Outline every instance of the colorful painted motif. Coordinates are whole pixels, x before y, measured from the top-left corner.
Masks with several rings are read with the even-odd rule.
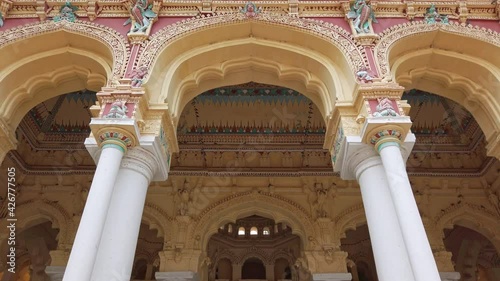
[[[373,117],[380,117],[395,116],[399,116],[399,115],[394,108],[390,99],[386,97],[382,98],[377,98],[378,104],[376,107],[376,111],[373,113]]]
[[[128,118],[127,113],[128,113],[128,109],[124,101],[116,101],[111,104],[111,107],[105,118],[120,118],[118,119]]]
[[[66,2],[64,6],[62,6],[60,10],[60,14],[54,17],[52,21],[57,22],[65,20],[71,22],[75,22],[77,18],[76,14],[74,13],[79,9],[71,4],[72,3]]]
[[[443,24],[449,24],[448,16],[446,15],[441,15],[438,13],[436,8],[434,4],[432,4],[425,15],[425,20],[427,24],[434,24],[438,22],[439,22]]]
[[[367,0],[356,0],[352,6],[350,11],[347,16],[349,19],[353,19],[353,25],[355,30],[359,33],[370,33],[370,22],[377,23],[374,12],[370,4],[369,5]]]
[[[134,87],[141,87],[143,82],[144,77],[147,75],[147,68],[144,66],[143,66],[136,68],[132,73],[132,77],[131,86]]]
[[[147,29],[149,28],[151,24],[153,19],[157,17],[157,14],[152,10],[152,6],[150,3],[148,6],[148,0],[137,0],[130,10],[131,17],[123,24],[125,25],[132,24],[130,32],[135,33],[146,33]]]
[[[255,3],[249,2],[245,5],[246,6],[239,11],[247,16],[247,17],[252,18],[258,15],[261,11],[261,9],[256,7]]]
[[[4,24],[4,21],[3,16],[0,12],[0,26],[1,28]]]

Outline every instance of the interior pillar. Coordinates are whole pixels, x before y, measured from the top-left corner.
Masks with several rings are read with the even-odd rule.
[[[108,212],[96,260],[92,274],[92,280],[129,280],[131,275],[141,220],[145,202],[148,187],[158,167],[156,156],[139,146],[128,151],[123,160],[119,171]]]

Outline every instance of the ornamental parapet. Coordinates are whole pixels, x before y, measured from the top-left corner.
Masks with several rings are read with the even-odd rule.
[[[415,142],[415,137],[410,131],[412,123],[409,116],[410,106],[399,98],[403,95],[404,88],[394,83],[386,83],[379,82],[370,84],[360,84],[354,96],[355,100],[351,103],[337,103],[335,112],[329,120],[327,138],[324,145],[330,149],[334,171],[339,172],[343,179],[352,179],[356,177],[351,164],[358,161],[354,158],[362,158],[368,155],[376,155],[376,151],[385,144],[394,142],[402,147],[403,158],[407,158]]]
[[[92,134],[86,141],[87,148],[96,162],[99,155],[97,150],[107,145],[117,145],[125,152],[131,148],[139,146],[149,151],[156,157],[160,167],[152,180],[163,180],[167,178],[170,167],[172,153],[178,151],[174,127],[166,104],[152,105],[148,103],[143,87],[137,86],[132,79],[122,79],[119,84],[113,87],[104,87],[97,94],[98,103],[91,107],[92,119],[90,125]]]

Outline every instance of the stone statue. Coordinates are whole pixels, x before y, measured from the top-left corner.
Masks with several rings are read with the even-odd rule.
[[[373,117],[377,117],[394,116],[399,116],[399,114],[397,113],[392,105],[392,101],[389,98],[385,97],[383,98],[378,98],[378,104],[376,107],[376,111],[373,113]]]
[[[4,23],[4,19],[2,14],[0,12],[0,27],[3,27]]]
[[[493,192],[493,191],[488,188],[486,191],[486,196],[487,194],[488,199],[495,209],[499,216],[500,214],[500,200],[498,195]]]
[[[192,188],[190,183],[186,180],[181,188],[178,189],[176,195],[175,200],[177,204],[177,216],[188,216],[193,214],[194,210],[194,204],[197,200],[200,191],[198,187]]]
[[[322,183],[314,183],[312,190],[309,190],[308,200],[310,204],[311,208],[311,213],[316,215],[317,218],[324,218],[329,215],[325,209],[325,204],[328,198],[334,194],[335,188],[331,187],[324,187]]]
[[[132,23],[131,32],[136,33],[145,33],[150,25],[153,19],[158,15],[152,11],[152,5],[148,5],[148,0],[136,0],[135,4],[134,4],[130,10],[131,17],[123,24],[126,25]]]
[[[298,280],[299,281],[312,281],[312,275],[309,270],[306,262],[304,258],[297,258],[297,259],[294,265],[296,269]]]
[[[127,106],[125,101],[116,101],[112,103],[109,111],[106,116],[106,118],[128,118],[127,114],[128,110]]]
[[[351,7],[351,9],[348,14],[346,18],[353,19],[353,25],[355,30],[359,33],[370,33],[370,19],[373,23],[377,23],[374,12],[370,4],[369,5],[367,0],[355,0],[354,4]]]
[[[134,87],[140,87],[142,86],[144,77],[146,76],[148,71],[147,68],[148,67],[142,66],[140,67],[135,69],[132,73],[132,77],[131,86]]]

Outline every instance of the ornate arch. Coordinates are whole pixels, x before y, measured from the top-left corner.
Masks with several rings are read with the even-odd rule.
[[[313,220],[304,208],[293,201],[275,194],[264,192],[249,191],[244,193],[235,194],[225,198],[213,204],[200,213],[191,232],[188,236],[187,244],[192,245],[196,249],[205,249],[208,241],[212,234],[216,233],[221,224],[230,222],[234,222],[239,218],[256,214],[269,217],[273,219],[277,222],[285,222],[292,227],[292,231],[301,238],[304,248],[309,248],[309,237],[316,237],[316,229],[312,222]]]
[[[248,249],[248,250],[239,257],[238,256],[237,264],[243,265],[245,261],[251,258],[256,258],[262,261],[264,265],[265,264],[269,264],[271,262],[269,258],[264,251],[257,249]]]
[[[76,229],[71,216],[60,204],[45,200],[30,200],[17,205],[16,217],[20,218],[17,223],[17,228],[21,231],[26,229],[32,226],[41,220],[41,219],[48,220],[52,223],[52,228],[59,228],[58,241],[58,245],[67,244],[71,244],[74,233]]]
[[[157,230],[158,237],[163,236],[165,242],[171,241],[172,237],[171,231],[172,227],[173,226],[169,225],[173,220],[166,212],[159,207],[152,203],[147,202],[145,205],[143,213],[142,220],[148,224],[149,228]]]
[[[363,66],[367,66],[367,60],[363,48],[354,42],[351,34],[344,29],[330,23],[308,19],[303,19],[286,15],[267,13],[262,13],[258,17],[250,18],[241,13],[230,13],[221,15],[207,16],[202,16],[181,21],[168,26],[157,32],[151,37],[149,41],[143,44],[143,49],[139,57],[138,64],[149,68],[152,66],[159,55],[165,48],[171,42],[191,33],[201,30],[217,26],[229,25],[246,21],[251,21],[264,22],[271,25],[284,26],[309,33],[316,36],[327,40],[341,50],[347,59],[353,73]]]
[[[500,116],[500,98],[497,94],[500,90],[500,57],[494,55],[500,51],[500,33],[489,29],[469,25],[454,23],[448,25],[438,24],[429,24],[422,22],[413,22],[394,26],[383,32],[374,49],[376,59],[382,76],[395,78],[398,83],[407,88],[414,88],[435,93],[455,101],[465,107],[474,116],[486,137],[487,144],[487,154],[498,158],[500,149],[499,143],[500,127],[497,121]],[[458,39],[468,44],[460,44],[452,43]]]
[[[334,237],[338,239],[346,237],[345,236],[346,231],[351,230],[355,230],[359,225],[366,224],[367,221],[363,205],[362,203],[355,205],[350,207],[340,213],[335,219]]]
[[[500,34],[494,31],[485,29],[480,27],[455,23],[450,23],[449,25],[437,24],[428,24],[422,21],[416,21],[414,22],[406,23],[393,26],[382,32],[378,41],[374,49],[375,57],[380,68],[380,72],[382,76],[388,76],[391,71],[391,67],[389,59],[389,55],[391,50],[398,41],[420,34],[438,31],[455,34],[473,39],[476,39],[500,47]]]
[[[84,21],[77,21],[73,22],[63,21],[58,22],[50,21],[44,21],[42,22],[29,24],[17,27],[4,31],[0,32],[0,48],[18,41],[45,34],[62,30],[68,32],[90,37],[104,44],[108,47],[112,54],[113,59],[112,76],[108,78],[108,84],[122,77],[125,72],[126,63],[130,54],[130,48],[126,39],[116,31],[111,28],[90,22]]]
[[[497,229],[500,229],[500,217],[492,212],[481,207],[481,206],[469,203],[463,203],[459,204],[455,204],[447,208],[437,216],[435,218],[437,229],[441,231],[445,229],[451,229],[455,224],[458,225],[470,228],[480,233],[489,239],[498,251],[500,252],[500,234]]]

